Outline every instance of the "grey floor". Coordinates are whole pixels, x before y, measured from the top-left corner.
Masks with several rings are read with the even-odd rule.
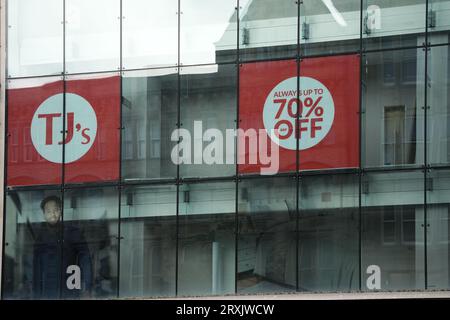
[[[172,300],[182,299],[187,300],[344,300],[391,299],[450,299],[450,291],[432,291],[428,292],[383,292],[361,293],[295,293],[273,294],[251,294],[231,295],[221,296],[199,297],[192,297],[168,298]]]

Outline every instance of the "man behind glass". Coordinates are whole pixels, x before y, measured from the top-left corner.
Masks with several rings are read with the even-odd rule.
[[[43,199],[40,206],[46,222],[37,229],[36,237],[33,249],[33,297],[39,299],[56,299],[60,297],[60,289],[61,287],[62,298],[72,298],[87,297],[90,292],[92,284],[92,268],[90,254],[87,244],[81,231],[76,227],[71,225],[67,222],[61,223],[61,200],[56,196],[50,196]],[[75,289],[73,285],[68,286],[67,282],[76,281],[77,274],[73,271],[74,267],[79,267],[80,273],[80,287]],[[70,265],[72,271],[67,272]],[[67,281],[70,276],[72,280]]]

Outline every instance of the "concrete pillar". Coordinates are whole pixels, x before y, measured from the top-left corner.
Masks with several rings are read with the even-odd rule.
[[[3,255],[3,242],[4,234],[3,236],[4,220],[4,204],[3,199],[4,187],[4,163],[5,141],[4,130],[5,132],[5,89],[6,81],[5,83],[6,69],[6,54],[5,50],[6,46],[6,12],[5,8],[6,4],[6,0],[0,0],[0,171],[0,189],[1,193],[0,198],[0,289],[2,282],[2,277],[3,263],[2,259]]]

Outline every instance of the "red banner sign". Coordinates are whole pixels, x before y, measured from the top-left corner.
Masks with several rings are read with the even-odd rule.
[[[8,153],[7,186],[21,186],[41,184],[58,184],[62,182],[62,166],[64,161],[64,175],[66,183],[75,183],[118,180],[119,175],[120,77],[108,77],[66,81],[66,93],[64,94],[64,84],[62,80],[32,85],[23,83],[25,80],[18,80],[15,87],[8,90]],[[65,103],[65,133],[63,136],[63,107]]]
[[[258,131],[258,159],[255,164],[250,161],[255,151],[248,139],[245,143],[239,150],[241,158],[245,155],[245,163],[239,164],[239,173],[259,173],[267,164],[261,156],[279,150],[279,172],[295,171],[298,153],[300,170],[311,170],[359,167],[359,142],[360,60],[358,55],[347,55],[334,57],[303,59],[300,64],[300,78],[297,77],[297,65],[295,60],[253,63],[243,64],[240,69],[240,95],[239,99],[240,127],[243,131],[254,130]]]

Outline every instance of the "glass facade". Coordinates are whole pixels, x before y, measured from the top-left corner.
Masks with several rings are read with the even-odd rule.
[[[354,173],[346,174],[307,176],[300,180],[299,195],[300,210],[299,223],[298,272],[299,289],[303,291],[353,291],[358,289],[359,285],[358,273],[359,263],[358,231],[360,218],[358,210],[358,175]]]
[[[251,179],[242,180],[238,185],[238,215],[237,276],[237,289],[239,293],[272,292],[284,292],[295,291],[296,286],[295,263],[296,235],[296,180],[291,177],[277,177],[279,178]]]
[[[450,158],[450,1],[438,0],[391,1],[385,0],[228,0],[224,1],[164,0],[65,0],[7,0],[6,119],[4,237],[2,263],[2,299],[87,299],[298,292],[349,292],[450,289],[449,222]],[[276,172],[265,170],[276,165]]]

